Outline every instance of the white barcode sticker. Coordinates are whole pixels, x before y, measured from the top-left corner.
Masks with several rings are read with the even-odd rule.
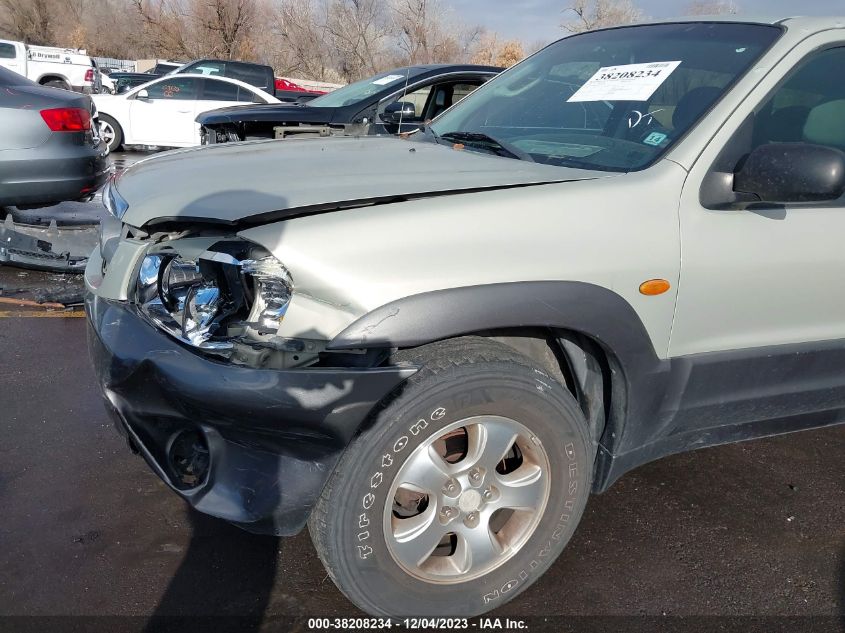
[[[681,61],[667,61],[624,65],[601,68],[568,99],[569,102],[613,101],[647,101],[681,63]]]
[[[404,75],[400,75],[392,74],[394,75],[389,75],[379,79],[373,81],[372,84],[377,85],[387,85],[405,77]]]

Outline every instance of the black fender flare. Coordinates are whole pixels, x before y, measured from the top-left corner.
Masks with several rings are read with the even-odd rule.
[[[617,293],[594,284],[571,281],[531,281],[492,284],[444,289],[409,296],[384,305],[362,316],[333,338],[328,347],[333,350],[385,347],[406,348],[485,330],[519,327],[543,327],[578,331],[592,338],[621,359],[634,363],[652,363],[658,360],[650,338],[641,320],[631,305]]]
[[[606,288],[590,283],[570,281],[529,281],[492,284],[444,289],[409,296],[386,304],[362,316],[334,337],[328,346],[329,350],[414,347],[437,341],[482,331],[524,327],[538,327],[579,332],[596,342],[607,356],[613,376],[611,409],[599,447],[595,487],[603,491],[611,482],[610,467],[614,454],[626,444],[623,431],[633,431],[636,437],[649,430],[637,427],[650,425],[664,395],[669,373],[669,361],[658,358],[645,326],[632,306],[620,295]]]

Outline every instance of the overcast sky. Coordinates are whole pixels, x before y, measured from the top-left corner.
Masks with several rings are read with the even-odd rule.
[[[529,43],[539,40],[551,41],[564,35],[559,26],[564,17],[563,8],[570,3],[566,0],[451,0],[451,4],[462,21],[467,24],[479,24],[497,32],[506,38],[519,38]],[[785,16],[796,15],[845,15],[845,2],[841,0],[805,0],[801,3],[794,0],[735,0],[743,15]],[[674,17],[683,13],[683,7],[688,5],[687,0],[635,0],[635,4],[641,8],[646,16],[654,18]]]

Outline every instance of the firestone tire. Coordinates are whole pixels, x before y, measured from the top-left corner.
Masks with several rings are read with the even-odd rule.
[[[398,359],[418,365],[421,370],[381,406],[343,456],[312,513],[308,526],[318,554],[336,585],[355,604],[370,615],[390,617],[435,616],[471,617],[500,606],[525,590],[544,573],[564,549],[582,515],[590,491],[595,446],[590,442],[583,414],[570,392],[527,358],[504,345],[469,336],[400,353]],[[522,470],[501,474],[511,462],[526,471],[538,463],[545,492],[542,509],[494,511],[483,532],[479,532],[478,519],[486,513],[465,474],[433,493],[440,479],[427,486],[403,488],[420,459],[463,434],[466,447],[454,463],[447,460],[447,475],[484,452],[471,446],[492,446],[497,431],[470,430],[479,420],[493,429],[502,420],[515,422],[520,435],[494,471],[481,469],[478,492],[502,500],[510,488],[500,484],[509,477],[518,479]],[[406,514],[429,529],[452,530],[421,564],[417,550],[406,551]],[[478,533],[506,543],[508,535],[520,534],[523,540],[509,547],[494,546],[491,559],[473,549]],[[407,497],[409,490],[419,497],[421,489],[429,491],[409,514],[396,500]],[[464,482],[456,501],[442,495]],[[498,533],[493,525],[495,517],[510,517]],[[472,567],[476,559],[492,567]],[[518,516],[518,529],[506,527]],[[435,555],[449,555],[448,562]],[[480,444],[473,437],[485,438]]]

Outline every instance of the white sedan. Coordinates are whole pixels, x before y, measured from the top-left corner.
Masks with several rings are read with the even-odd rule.
[[[200,144],[200,125],[194,121],[201,112],[229,106],[280,103],[275,97],[247,83],[226,77],[211,77],[198,74],[178,74],[161,77],[119,95],[96,94],[92,96],[99,112],[101,137],[108,143],[110,151],[114,151],[122,145],[136,145],[170,147],[186,147]]]

